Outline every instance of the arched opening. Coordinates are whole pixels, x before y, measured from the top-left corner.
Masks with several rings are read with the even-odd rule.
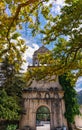
[[[50,113],[49,109],[45,106],[42,106],[38,108],[36,114],[36,130],[50,130]]]

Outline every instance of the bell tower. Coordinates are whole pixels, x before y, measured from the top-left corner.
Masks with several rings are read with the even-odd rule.
[[[43,46],[41,47],[37,50],[34,52],[33,57],[33,66],[40,66],[39,60],[38,57],[39,53],[41,55],[45,55],[43,54],[51,52],[45,47]]]
[[[58,76],[54,75],[52,75],[49,80],[47,75],[45,78],[46,79],[42,79],[38,81],[34,78],[35,79],[30,79],[32,80],[30,85],[23,89],[23,96],[22,94],[23,102],[23,109],[21,118],[20,123],[20,130],[36,130],[36,116],[38,109],[42,107],[43,106],[47,108],[50,114],[50,130],[67,130],[67,121],[64,116],[65,110],[65,105],[63,97],[64,96],[64,92],[61,85],[60,85],[58,80]],[[46,48],[43,46],[38,49],[38,50],[34,52],[33,59],[33,63],[32,67],[39,67],[40,65],[40,63],[38,59],[38,54],[44,55],[45,53],[49,53],[50,51]],[[29,70],[31,67],[30,65],[30,67]]]

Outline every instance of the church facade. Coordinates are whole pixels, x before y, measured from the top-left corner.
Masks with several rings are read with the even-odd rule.
[[[51,75],[51,80],[48,80],[48,76],[47,75],[45,79],[46,80],[42,79],[38,81],[36,79],[32,79],[32,81],[29,87],[23,89],[23,110],[20,122],[20,130],[36,130],[36,117],[37,111],[40,107],[44,106],[44,107],[48,108],[50,117],[50,130],[66,130],[68,129],[67,125],[67,121],[65,117],[64,118],[65,109],[65,105],[63,97],[64,95],[64,91],[62,90],[62,86],[59,84],[58,77],[53,75],[52,77]],[[38,49],[38,50],[34,52],[33,59],[33,66],[31,67],[39,67],[38,54],[42,54],[50,52],[49,51],[49,50],[43,46]],[[29,69],[31,68],[30,66]]]

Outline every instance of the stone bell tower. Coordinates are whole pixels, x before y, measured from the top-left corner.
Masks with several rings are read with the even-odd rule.
[[[62,90],[62,86],[60,85],[58,80],[58,76],[54,75],[53,75],[49,81],[48,76],[46,76],[45,80],[43,79],[38,81],[35,79],[31,79],[31,82],[28,87],[28,84],[27,87],[23,89],[23,97],[22,95],[23,101],[23,110],[20,122],[20,130],[36,130],[36,113],[39,107],[44,106],[48,108],[50,113],[50,130],[66,130],[67,128],[67,122],[64,116],[65,110],[65,106],[63,98],[64,94],[64,91]],[[43,46],[38,49],[38,50],[34,52],[33,59],[33,65],[28,68],[31,69],[33,67],[37,67],[41,66],[38,59],[38,54],[44,55],[42,54],[47,53],[51,52],[46,48]]]
[[[43,46],[41,47],[37,50],[34,52],[33,57],[33,66],[40,66],[40,64],[38,58],[38,54],[43,55],[46,53],[47,53],[51,52],[45,47]]]

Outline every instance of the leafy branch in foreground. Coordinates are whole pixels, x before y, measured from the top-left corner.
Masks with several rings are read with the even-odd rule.
[[[19,58],[20,62],[21,60],[21,56],[24,52],[26,48],[25,44],[23,44],[23,39],[19,39],[18,32],[22,29],[22,25],[23,23],[27,23],[33,26],[34,27],[38,20],[37,21],[38,14],[37,10],[43,6],[43,5],[45,5],[43,4],[48,2],[48,0],[36,0],[38,1],[34,0],[16,0],[12,1],[12,0],[7,1],[9,0],[4,1],[2,0],[0,3],[0,39],[1,37],[0,41],[1,45],[0,43],[0,62],[7,54],[7,56],[9,59],[11,63],[11,60],[15,59],[16,62],[16,58]],[[37,25],[36,29],[38,27],[38,23]],[[19,49],[20,48],[22,49]]]
[[[44,44],[49,44],[56,41],[56,40],[58,41],[55,45],[54,52],[53,50],[54,56],[55,61],[58,57],[59,63],[58,61],[58,66],[63,66],[63,69],[68,68],[69,70],[73,70],[78,71],[77,76],[82,75],[82,43],[82,26],[81,28],[82,20],[82,0],[71,0],[73,1],[66,0],[66,6],[65,4],[61,10],[61,14],[60,14],[57,16],[52,16],[52,18],[48,19],[48,21],[44,28],[45,29],[40,32],[44,34],[44,36],[43,40]],[[67,41],[62,39],[63,36],[65,39],[69,39]],[[78,9],[79,7],[79,11]]]
[[[16,100],[14,100],[12,96],[8,96],[5,90],[0,90],[0,119],[12,120],[16,119],[14,120],[19,119],[18,111],[19,112],[20,111],[20,107],[18,105]]]
[[[33,15],[33,12],[35,12],[35,9],[36,11],[39,5],[42,6],[43,4],[43,2],[48,2],[48,0],[36,0],[38,1],[34,0],[19,0],[11,1],[13,0],[7,1],[9,0],[4,1],[2,0],[0,3],[0,13],[1,11],[0,16],[1,14],[0,21],[0,29],[1,39],[4,39],[8,42],[10,41],[10,34],[18,29],[17,28],[18,26],[20,30],[21,29],[20,26],[21,24],[25,22],[29,22],[33,21],[31,15]],[[34,14],[35,17],[38,16]],[[8,9],[8,13],[7,11]],[[4,38],[3,37],[4,35]]]

